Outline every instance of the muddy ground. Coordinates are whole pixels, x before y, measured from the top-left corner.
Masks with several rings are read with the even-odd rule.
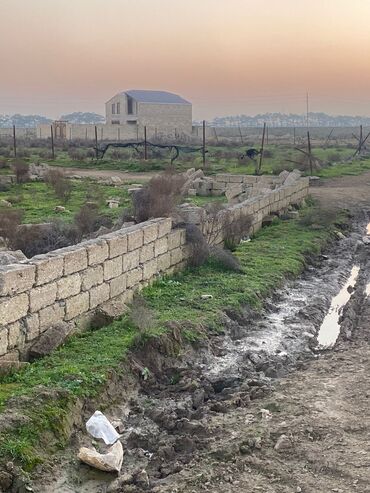
[[[172,347],[180,342],[179,330],[174,326],[172,335],[135,354],[131,361],[132,370],[138,375],[136,384],[123,395],[121,386],[116,394],[122,396],[104,410],[107,416],[122,426],[122,442],[125,452],[122,470],[119,476],[97,472],[79,463],[76,457],[80,445],[92,445],[83,427],[76,431],[69,447],[38,471],[38,476],[28,484],[31,491],[43,493],[102,493],[155,492],[159,493],[242,492],[291,493],[370,492],[370,295],[370,245],[366,245],[362,238],[370,218],[370,174],[337,180],[315,188],[312,193],[327,206],[352,209],[353,217],[353,232],[342,239],[319,259],[315,259],[300,279],[289,283],[266,303],[265,311],[259,316],[246,310],[243,316],[224,313],[224,333],[186,350],[180,357],[170,357]],[[346,281],[354,265],[360,267],[357,280],[340,320],[340,334],[334,347],[323,351],[317,350],[317,335],[332,300]],[[146,380],[139,377],[144,366],[151,372]],[[83,417],[87,419],[94,409],[85,408]]]

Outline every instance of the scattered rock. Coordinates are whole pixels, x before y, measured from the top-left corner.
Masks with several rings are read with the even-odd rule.
[[[145,489],[149,488],[150,484],[150,483],[147,471],[144,469],[141,470],[141,471],[137,473],[134,477],[134,483],[138,486],[144,489]]]
[[[37,340],[30,350],[30,359],[34,359],[43,357],[49,354],[63,343],[71,333],[73,328],[72,324],[70,324],[63,322],[61,322],[44,331],[41,335]]]
[[[83,447],[79,450],[78,457],[81,461],[97,469],[108,472],[120,472],[123,460],[123,450],[121,442],[117,441],[114,445],[111,446],[105,454],[101,454],[94,449]]]
[[[12,207],[12,203],[4,199],[1,199],[0,202],[0,207],[8,207],[8,208]]]
[[[285,435],[284,434],[280,436],[275,445],[274,448],[277,451],[290,449],[292,447],[292,443],[290,439]]]
[[[63,206],[57,206],[54,208],[54,212],[67,212],[65,207]]]

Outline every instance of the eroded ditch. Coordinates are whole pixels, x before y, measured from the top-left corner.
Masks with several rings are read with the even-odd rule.
[[[309,358],[317,358],[320,354],[317,350],[324,338],[320,335],[330,314],[335,313],[329,332],[331,347],[341,325],[346,338],[351,336],[351,324],[356,314],[356,297],[364,296],[368,285],[368,271],[364,271],[369,255],[369,249],[362,241],[364,226],[363,222],[354,233],[340,241],[328,256],[323,256],[308,267],[299,279],[289,282],[266,302],[264,311],[258,315],[247,310],[241,315],[230,312],[224,314],[224,332],[198,345],[197,349],[189,347],[180,357],[170,357],[158,347],[148,348],[135,356],[134,366],[149,368],[150,378],[140,383],[123,401],[117,402],[105,411],[112,422],[119,421],[123,431],[121,439],[125,452],[121,475],[117,478],[96,471],[78,463],[76,457],[79,446],[92,444],[83,429],[75,434],[71,447],[58,458],[53,472],[41,470],[39,480],[32,485],[34,492],[91,493],[159,491],[176,491],[177,475],[214,446],[215,442],[224,438],[208,428],[210,416],[225,414],[236,408],[248,408],[250,401],[269,393],[276,379],[290,371]],[[145,356],[151,348],[150,359]]]

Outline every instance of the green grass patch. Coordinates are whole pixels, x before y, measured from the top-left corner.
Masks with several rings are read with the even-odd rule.
[[[0,199],[4,199],[10,201],[13,205],[13,209],[19,209],[24,210],[23,223],[38,223],[58,218],[69,222],[73,220],[73,216],[88,199],[98,203],[100,212],[116,218],[122,213],[122,208],[127,207],[131,202],[127,191],[129,185],[117,187],[96,183],[86,179],[83,180],[71,180],[72,184],[72,191],[71,196],[67,203],[62,203],[56,196],[52,188],[41,182],[32,182],[21,184],[13,185],[9,191],[4,192],[0,192]],[[120,199],[120,206],[116,209],[110,209],[106,204],[106,200],[112,197],[116,197]],[[69,212],[58,213],[53,210],[58,205],[64,206]]]
[[[194,328],[200,324],[211,331],[220,329],[220,314],[225,308],[239,310],[246,304],[258,310],[262,307],[264,298],[274,289],[281,285],[286,278],[296,276],[305,268],[305,256],[319,253],[330,237],[331,227],[317,229],[302,226],[298,221],[277,221],[276,223],[259,231],[253,239],[238,246],[236,252],[244,271],[239,273],[224,270],[222,266],[212,261],[197,269],[189,269],[172,277],[164,278],[143,290],[142,294],[148,306],[155,312],[156,326],[148,333],[141,334],[131,325],[128,315],[99,331],[89,331],[73,337],[63,346],[47,357],[31,364],[23,370],[0,380],[0,406],[5,409],[9,398],[25,396],[32,397],[32,404],[21,411],[29,418],[28,422],[0,435],[0,457],[14,459],[30,470],[56,447],[63,446],[68,435],[66,425],[70,411],[78,398],[89,398],[97,396],[113,371],[117,372],[128,351],[142,338],[155,337],[163,333],[169,321],[184,322],[184,339],[195,344],[201,335]],[[42,388],[50,389],[54,396],[45,402],[36,398]],[[213,299],[201,300],[201,294],[211,294]],[[45,433],[50,437],[45,444]]]

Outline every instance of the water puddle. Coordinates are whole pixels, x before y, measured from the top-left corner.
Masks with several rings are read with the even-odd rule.
[[[339,319],[343,309],[351,297],[351,292],[348,290],[355,285],[360,270],[360,266],[354,266],[345,284],[337,295],[332,300],[329,311],[325,317],[318,333],[318,349],[326,349],[330,348],[335,344],[340,332],[340,328]]]
[[[368,296],[370,296],[370,283],[368,283],[365,289],[365,294]]]

